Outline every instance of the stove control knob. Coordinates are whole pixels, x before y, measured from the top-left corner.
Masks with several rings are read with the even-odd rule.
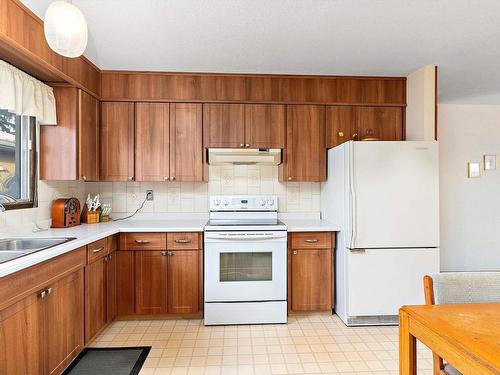
[[[228,200],[224,200],[223,203],[224,206],[228,206],[229,205],[229,201]]]
[[[265,206],[266,205],[266,201],[263,199],[261,200],[260,201],[260,206]]]
[[[221,203],[220,199],[215,199],[214,201],[214,205],[217,206],[219,206]]]
[[[267,202],[268,205],[270,206],[274,206],[274,199],[268,199]]]

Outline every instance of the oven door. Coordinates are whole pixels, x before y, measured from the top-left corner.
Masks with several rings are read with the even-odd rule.
[[[272,301],[285,301],[287,290],[287,233],[283,231],[275,232],[205,232],[205,259],[204,264],[205,286],[205,302]]]

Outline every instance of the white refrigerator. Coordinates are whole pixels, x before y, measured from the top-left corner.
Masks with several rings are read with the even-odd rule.
[[[322,218],[341,226],[337,238],[335,263],[336,313],[347,325],[396,324],[399,310],[402,305],[424,304],[423,275],[439,272],[439,200],[438,143],[419,141],[384,142],[380,141],[362,142],[349,141],[328,151],[328,170],[327,181],[321,185],[321,202]]]

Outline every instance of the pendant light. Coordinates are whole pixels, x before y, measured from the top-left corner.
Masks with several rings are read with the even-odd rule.
[[[63,56],[73,58],[81,56],[85,50],[88,38],[88,33],[87,24],[84,16],[78,8],[70,2],[57,0],[51,3],[48,8],[45,14],[44,25],[44,29],[45,37],[50,48],[57,53]]]

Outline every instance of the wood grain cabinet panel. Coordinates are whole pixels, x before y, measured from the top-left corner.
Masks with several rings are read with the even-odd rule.
[[[169,313],[179,314],[183,313],[186,314],[198,312],[199,308],[199,275],[198,271],[199,265],[199,252],[196,250],[178,250],[171,251],[167,257],[168,264],[167,277],[167,295],[168,307],[167,309]]]
[[[200,245],[199,240],[199,233],[194,232],[190,232],[186,233],[179,232],[177,233],[167,233],[167,250],[183,250],[190,249],[194,250],[199,249]]]
[[[203,181],[204,176],[203,143],[202,104],[182,103],[170,104],[170,179],[178,181]]]
[[[107,302],[106,285],[107,272],[106,267],[106,261],[103,257],[85,267],[85,343],[89,343],[94,337],[105,325],[107,321],[107,315],[106,306]]]
[[[330,310],[332,306],[332,253],[331,249],[292,249],[291,264],[291,277],[292,301],[291,306],[293,311],[313,311]]]
[[[167,245],[167,233],[158,232],[134,233],[120,233],[120,250],[165,250]]]
[[[43,341],[46,366],[46,374],[60,374],[84,348],[84,328],[83,324],[84,320],[84,286],[83,271],[79,270],[55,283],[51,288],[50,294],[44,298],[44,337]]]
[[[101,103],[101,127],[100,131],[101,137],[101,180],[106,181],[129,181],[134,180],[134,103],[108,102]]]
[[[203,125],[204,147],[224,148],[241,147],[245,147],[245,132],[244,127],[245,113],[243,104],[203,104]]]
[[[99,177],[99,102],[95,98],[81,90],[71,87],[54,87],[54,95],[56,100],[57,118],[57,126],[40,126],[40,179],[45,180],[71,180],[98,181]]]
[[[135,251],[135,312],[138,314],[159,314],[167,312],[167,251]]]
[[[400,107],[340,106],[327,106],[327,126],[326,147],[331,148],[347,141],[354,140],[377,139],[383,141],[399,141],[404,140],[404,118],[403,113],[404,109]]]
[[[285,159],[280,168],[280,172],[279,176],[281,181],[305,181],[318,182],[326,180],[326,160],[325,137],[325,106],[311,105],[287,105],[286,132],[287,132],[286,141]]]
[[[43,365],[41,361],[41,331],[43,327],[42,306],[42,301],[34,294],[26,298],[7,308],[0,311],[0,375],[7,375],[41,374]]]
[[[116,315],[129,315],[134,314],[135,310],[135,251],[125,251],[121,250],[116,252]]]
[[[114,251],[107,255],[106,270],[106,323],[110,323],[117,315],[117,282],[117,253],[118,252]]]
[[[257,104],[245,104],[245,144],[252,148],[285,148],[285,105]]]
[[[136,135],[135,158],[135,181],[166,181],[169,177],[170,138],[169,125],[169,104],[165,103],[135,103],[135,129]]]

